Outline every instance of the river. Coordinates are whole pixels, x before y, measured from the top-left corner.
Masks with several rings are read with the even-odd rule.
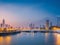
[[[60,45],[60,34],[56,33],[44,33],[36,32],[38,33],[31,32],[27,33],[29,32],[21,32],[21,33],[14,35],[4,36],[0,36],[0,45]]]

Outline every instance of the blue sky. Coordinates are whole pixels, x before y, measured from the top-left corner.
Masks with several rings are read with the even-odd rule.
[[[60,1],[58,0],[0,0],[0,20],[2,20],[4,18],[6,21],[6,23],[16,26],[25,25],[35,21],[41,20],[47,17],[55,17],[60,16]]]

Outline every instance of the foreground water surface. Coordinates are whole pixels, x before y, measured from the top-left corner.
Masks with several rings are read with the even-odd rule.
[[[60,45],[60,34],[56,33],[44,33],[36,32],[38,33],[30,32],[31,33],[26,32],[22,32],[20,33],[15,35],[5,36],[0,36],[0,45]]]

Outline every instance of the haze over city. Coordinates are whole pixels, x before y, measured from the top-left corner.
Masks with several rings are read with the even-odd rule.
[[[60,0],[0,0],[0,45],[60,45]]]
[[[5,19],[7,21],[5,22],[14,26],[18,26],[22,25],[27,26],[27,24],[30,24],[28,23],[39,21],[47,17],[51,17],[49,18],[54,17],[56,17],[60,15],[60,7],[59,3],[60,5],[59,1],[55,0],[44,0],[46,1],[42,0],[0,0],[0,20]],[[55,4],[56,4],[56,5],[55,6]],[[0,21],[0,22],[1,22],[2,21]]]

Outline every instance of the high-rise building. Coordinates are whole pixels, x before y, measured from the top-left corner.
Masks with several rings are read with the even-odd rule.
[[[5,27],[5,19],[3,19],[2,22],[2,27]]]
[[[46,24],[45,29],[48,30],[49,30],[49,20],[46,20]]]
[[[57,26],[60,27],[60,17],[57,17]]]
[[[4,18],[2,23],[4,26],[5,22],[5,21]]]
[[[0,24],[0,27],[2,27],[2,24]]]
[[[29,24],[30,29],[34,29],[34,27],[35,25],[31,23],[32,24]]]
[[[52,22],[50,22],[50,27],[52,27]]]

